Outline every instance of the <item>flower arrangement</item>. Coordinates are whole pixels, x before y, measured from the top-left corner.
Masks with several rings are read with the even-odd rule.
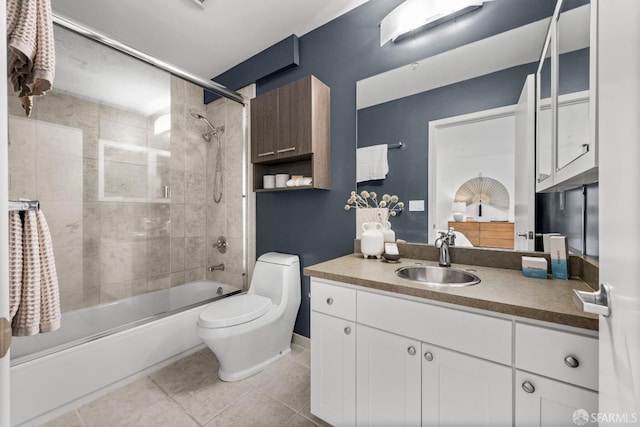
[[[372,209],[373,217],[369,220],[379,222],[384,224],[391,217],[397,216],[404,209],[404,203],[400,201],[397,195],[384,194],[379,202],[376,193],[364,190],[359,194],[354,191],[352,191],[346,205],[344,207],[345,210],[358,209]]]

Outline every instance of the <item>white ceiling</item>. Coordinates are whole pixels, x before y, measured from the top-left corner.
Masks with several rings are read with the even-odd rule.
[[[206,78],[213,78],[292,34],[301,36],[362,4],[368,0],[206,0],[202,9],[192,0],[81,0],[51,0],[54,13],[91,28],[193,74]]]

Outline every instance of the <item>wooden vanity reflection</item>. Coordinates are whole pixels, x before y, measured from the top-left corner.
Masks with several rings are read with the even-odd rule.
[[[449,221],[447,225],[464,234],[473,245],[479,247],[485,247],[509,249],[514,249],[514,223],[510,222],[459,222]]]

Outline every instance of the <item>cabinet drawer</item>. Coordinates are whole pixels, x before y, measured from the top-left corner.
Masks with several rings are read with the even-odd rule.
[[[356,305],[356,290],[334,285],[329,282],[312,278],[311,283],[311,310],[355,321]]]
[[[516,323],[516,338],[515,362],[516,368],[539,374],[598,391],[598,338],[590,337],[526,324]],[[578,365],[572,368],[572,360],[564,360],[570,357],[574,358]]]
[[[357,322],[426,342],[508,365],[512,362],[512,322],[508,320],[452,309],[362,291],[358,291],[357,302]]]

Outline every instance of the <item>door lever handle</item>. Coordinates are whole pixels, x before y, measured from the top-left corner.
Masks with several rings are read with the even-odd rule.
[[[592,292],[573,290],[574,294],[574,301],[578,307],[582,309],[585,312],[597,314],[609,317],[611,310],[609,305],[610,297],[610,293],[608,285],[601,283],[598,291]]]

